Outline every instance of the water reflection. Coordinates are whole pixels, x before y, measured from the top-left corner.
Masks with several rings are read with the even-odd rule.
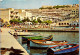
[[[60,41],[64,40],[68,41],[69,44],[78,44],[79,42],[79,33],[77,32],[33,32],[36,33],[40,33],[40,35],[44,36],[53,35],[53,41]],[[22,46],[26,49],[29,54],[30,55],[48,55],[44,52],[47,52],[47,49],[36,49],[38,50],[34,49],[29,49],[27,48],[27,44],[23,44],[20,42],[22,42],[21,37],[17,37],[19,38],[16,40],[18,40],[20,44],[22,44]],[[64,54],[63,53],[63,55],[64,55]],[[66,55],[67,55],[67,54],[66,53]]]

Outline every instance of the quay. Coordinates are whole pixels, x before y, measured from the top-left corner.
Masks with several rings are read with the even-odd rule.
[[[9,48],[13,47],[15,49],[20,49],[20,50],[24,52],[20,54],[25,55],[29,55],[27,52],[19,43],[13,36],[14,35],[9,34],[8,31],[12,30],[8,28],[1,28],[2,32],[1,33],[1,38],[0,45],[1,43],[1,48]],[[3,55],[9,55],[9,53],[7,52]]]
[[[12,29],[16,30],[14,29],[21,30],[26,30],[27,29],[27,31],[32,32],[79,32],[79,28],[75,28],[74,30],[70,28],[51,28],[53,29],[50,28],[10,28]]]
[[[33,31],[38,32],[38,31],[41,32],[79,32],[79,28],[77,28],[74,30],[73,30],[70,28],[57,28],[53,29],[47,28],[39,29],[35,28],[37,29],[26,29],[30,32],[35,32]]]

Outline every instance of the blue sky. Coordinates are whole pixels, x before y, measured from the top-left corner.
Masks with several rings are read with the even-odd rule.
[[[79,4],[79,0],[0,0],[0,8],[9,8],[22,9],[35,9],[39,8],[43,5],[53,5],[51,6],[58,5],[62,5],[75,4]]]

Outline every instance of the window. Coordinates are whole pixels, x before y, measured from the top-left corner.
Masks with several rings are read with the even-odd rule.
[[[15,17],[18,18],[18,16]]]
[[[13,18],[13,16],[9,16],[12,18]]]
[[[18,12],[15,13],[18,14]]]
[[[61,25],[61,23],[58,24]]]
[[[11,15],[13,12],[14,11],[11,11]]]
[[[79,24],[76,25],[79,26]]]
[[[75,25],[75,24],[74,23],[74,25]]]
[[[66,24],[69,25],[69,23]]]
[[[66,23],[63,24],[66,25]]]
[[[63,26],[63,23],[62,24]]]
[[[72,12],[74,12],[73,10]]]

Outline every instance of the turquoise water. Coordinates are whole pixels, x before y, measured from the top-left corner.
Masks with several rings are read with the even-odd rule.
[[[53,35],[53,41],[60,41],[64,40],[68,41],[68,44],[78,44],[79,42],[79,33],[77,32],[32,32],[35,33],[40,33],[40,35],[45,36]],[[29,49],[27,48],[27,44],[22,44],[21,41],[21,37],[19,37],[18,40],[20,43],[27,51],[30,55],[45,55],[47,54],[43,52],[46,52],[46,49],[36,49],[38,50],[34,49]]]

